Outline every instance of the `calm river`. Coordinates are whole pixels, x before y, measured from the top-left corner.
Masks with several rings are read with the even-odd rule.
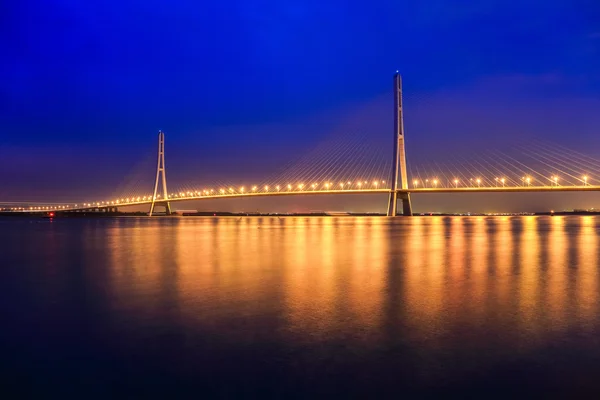
[[[600,218],[592,217],[421,217],[195,218],[0,219],[0,359],[2,391],[15,395],[94,397],[217,397],[367,397],[461,393],[474,394],[597,394],[600,389]]]

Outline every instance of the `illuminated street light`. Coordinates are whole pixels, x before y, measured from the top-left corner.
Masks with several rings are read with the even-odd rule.
[[[252,189],[252,191],[256,191],[257,190],[257,186],[253,186]]]
[[[530,186],[531,182],[531,178],[530,177],[526,177],[525,182],[526,180],[527,186]]]
[[[413,182],[413,186],[416,187],[418,187],[418,180],[414,180]]]
[[[325,188],[328,190],[330,186],[330,183],[328,182],[326,183],[325,184]]]
[[[433,182],[434,187],[437,187],[438,181],[437,179],[434,179]]]
[[[268,191],[269,190],[269,186],[267,185],[264,187],[265,191]]]
[[[311,187],[314,191],[317,186],[316,182],[315,184],[314,182],[311,186]]]
[[[280,190],[280,186],[278,184],[276,187],[277,192],[278,191]]]
[[[290,184],[289,185],[288,183],[287,188],[289,192],[292,188],[292,185]]]
[[[456,179],[454,181],[456,187],[458,187],[458,183],[459,181],[460,180]]]
[[[373,183],[376,189],[378,188],[379,182],[378,181],[374,181]]]
[[[481,181],[480,177],[479,179],[478,177],[476,180],[478,187],[480,187]]]
[[[500,180],[502,184],[503,188],[505,184],[505,178],[501,178]]]
[[[583,178],[584,186],[588,186],[587,185],[588,178],[587,175],[584,175]]]
[[[303,182],[302,184],[301,182],[298,186],[299,189],[302,190],[304,186]]]

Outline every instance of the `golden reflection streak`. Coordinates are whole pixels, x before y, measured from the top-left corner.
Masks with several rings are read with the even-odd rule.
[[[202,310],[195,309],[192,313],[188,306],[197,299],[202,302],[218,300],[211,298],[206,298],[206,294],[210,288],[219,285],[218,273],[220,269],[221,257],[229,253],[221,251],[221,237],[227,237],[227,223],[230,219],[203,218],[191,219],[180,225],[178,247],[180,262],[180,290],[183,301],[182,308],[187,316],[193,319],[201,316]],[[198,239],[199,237],[212,239],[208,242]]]
[[[334,328],[337,284],[335,274],[339,266],[337,262],[338,253],[336,249],[335,225],[339,223],[339,218],[321,218],[310,223],[308,229],[306,224],[299,224],[297,219],[286,218],[285,238],[286,248],[293,249],[285,259],[287,272],[285,277],[284,290],[286,295],[284,307],[287,329],[296,334],[308,331],[316,333],[311,339],[324,340],[327,335],[331,334]],[[304,262],[298,263],[298,258]]]
[[[538,330],[541,326],[535,326],[535,318],[538,312],[540,305],[540,270],[541,266],[540,261],[540,236],[539,227],[540,217],[534,216],[526,216],[522,217],[523,225],[523,234],[521,234],[519,260],[519,277],[513,278],[518,280],[518,299],[519,313],[522,323],[532,329]]]
[[[457,217],[451,217],[450,224],[450,232],[448,256],[448,264],[450,279],[455,282],[457,281],[461,282],[461,277],[464,272],[466,255],[465,236],[464,232],[465,230],[465,218]],[[447,296],[451,301],[454,290],[449,290]]]
[[[513,257],[514,251],[513,234],[514,236],[512,221],[511,217],[498,217],[489,220],[494,222],[492,233],[494,239],[491,244],[489,251],[495,254],[495,260],[488,260],[494,267],[493,274],[487,278],[491,281],[488,285],[490,293],[488,295],[496,301],[489,305],[491,309],[506,309],[513,306],[511,303],[512,298],[510,288],[514,285],[513,268]]]
[[[447,309],[454,310],[458,310],[463,306],[464,302],[463,294],[468,283],[464,278],[468,251],[467,250],[465,234],[465,224],[469,222],[466,218],[458,217],[450,217],[449,224],[449,236],[446,240],[446,249],[445,256],[448,262],[445,275],[446,282],[444,286],[444,301]]]
[[[470,241],[471,253],[472,254],[468,269],[469,277],[469,283],[468,294],[464,298],[469,301],[463,305],[468,309],[472,309],[472,313],[479,314],[478,318],[486,312],[486,302],[487,294],[486,281],[489,274],[488,257],[488,236],[487,232],[488,220],[484,217],[475,217],[473,220],[473,230]]]
[[[233,323],[257,315],[275,315],[279,310],[283,295],[280,283],[286,271],[280,264],[283,242],[279,240],[281,233],[276,218],[207,218],[202,217],[187,219],[180,230],[178,246],[180,253],[180,288],[182,299],[182,309],[187,321],[204,321],[207,330],[211,328],[213,324],[205,322],[214,320],[216,310],[228,310],[221,317]],[[240,331],[238,340],[251,340]]]
[[[546,307],[549,319],[548,323],[552,324],[563,320],[564,315],[567,311],[567,298],[568,276],[568,267],[566,261],[568,243],[565,230],[565,217],[561,216],[555,216],[550,218],[547,253],[548,258],[544,291]],[[560,328],[553,325],[552,328]]]
[[[577,299],[578,310],[581,317],[588,326],[591,326],[597,318],[599,310],[599,290],[598,269],[599,265],[598,260],[598,235],[596,229],[598,218],[591,216],[582,216],[580,219],[580,230],[578,238],[577,264],[578,266],[576,279],[577,283],[575,290],[575,295]]]
[[[352,273],[349,279],[349,288],[348,295],[353,318],[358,329],[368,331],[372,334],[380,329],[383,299],[385,284],[385,275],[389,260],[389,252],[385,220],[377,217],[363,218],[354,219],[358,226],[354,234],[354,246],[351,253],[349,250],[346,254],[355,254],[349,258],[349,262],[353,264]]]
[[[238,301],[238,308],[243,316],[266,314],[278,309],[283,297],[281,290],[281,274],[287,272],[278,264],[281,257],[281,247],[273,246],[268,237],[274,235],[278,236],[278,232],[270,228],[274,218],[253,217],[236,220],[240,228],[240,236],[242,240],[236,241],[236,249],[233,263],[230,267],[235,273],[231,275],[231,281],[234,285]],[[297,238],[302,244],[305,224],[299,223],[301,228],[297,233]],[[232,237],[228,240],[236,240]]]
[[[361,308],[365,304],[361,304],[362,300],[366,300],[369,298],[365,294],[366,287],[361,288],[361,283],[365,286],[369,284],[369,278],[364,274],[369,272],[366,263],[366,257],[368,252],[373,251],[370,247],[370,238],[368,234],[367,220],[360,218],[353,220],[352,238],[348,241],[352,243],[353,257],[348,258],[344,257],[344,265],[348,265],[342,280],[345,284],[344,290],[347,295],[348,308],[349,314],[345,317],[349,317],[358,322],[363,318],[363,323],[369,320],[367,316],[360,312]],[[349,253],[345,252],[346,256]]]
[[[443,306],[444,280],[446,254],[444,234],[444,217],[417,217],[418,222],[410,225],[410,236],[407,240],[403,250],[407,254],[402,260],[406,260],[405,273],[405,297],[407,313],[414,317],[413,323],[417,329],[429,330],[433,326],[439,326],[441,322],[440,317]]]
[[[112,296],[115,302],[113,307],[130,312],[141,320],[149,321],[161,301],[161,297],[163,265],[162,261],[164,257],[176,256],[176,252],[170,253],[169,248],[161,239],[161,235],[172,233],[167,230],[177,231],[174,226],[162,227],[158,221],[150,221],[143,219],[136,219],[133,226],[126,225],[117,219],[117,226],[109,230],[111,245],[110,255],[111,259],[110,267],[111,271],[110,275],[111,283],[109,289],[113,291]],[[172,260],[174,264],[178,260]]]

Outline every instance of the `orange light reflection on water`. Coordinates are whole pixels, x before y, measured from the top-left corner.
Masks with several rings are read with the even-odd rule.
[[[591,326],[596,323],[599,309],[597,217],[528,217],[429,217],[404,219],[368,218],[262,218],[193,218],[176,220],[146,219],[114,224],[105,237],[95,239],[94,246],[106,246],[109,266],[98,279],[106,279],[105,288],[114,310],[127,313],[128,318],[150,321],[158,315],[167,315],[183,327],[198,327],[217,333],[229,329],[236,341],[249,341],[265,335],[274,335],[304,342],[324,341],[339,337],[373,345],[388,334],[419,338],[422,346],[439,346],[455,337],[473,338],[489,329],[503,329],[507,335],[493,339],[500,345],[512,346],[524,336],[529,337],[518,346],[533,346],[572,325]],[[403,331],[386,329],[400,321]]]

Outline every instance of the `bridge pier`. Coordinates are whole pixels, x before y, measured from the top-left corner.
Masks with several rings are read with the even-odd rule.
[[[155,212],[156,205],[157,206],[163,206],[165,210],[165,215],[171,215],[172,213],[171,207],[170,206],[170,202],[166,201],[168,202],[158,202],[152,203],[149,214],[149,216],[152,216]]]
[[[400,191],[399,196],[402,202],[403,215],[406,216],[411,216],[413,215],[412,210],[412,206],[409,192],[401,192]]]
[[[393,191],[395,192],[390,192],[390,196],[388,206],[387,216],[394,217],[398,215],[397,209],[398,201],[399,199],[402,203],[402,216],[412,216],[412,207],[409,192],[401,192]]]

